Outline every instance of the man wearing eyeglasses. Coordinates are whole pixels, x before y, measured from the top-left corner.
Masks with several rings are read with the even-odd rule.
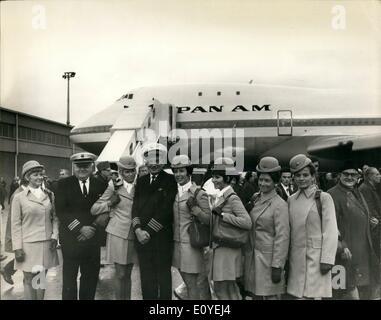
[[[327,192],[331,194],[334,201],[338,228],[340,233],[339,242],[339,246],[336,258],[336,264],[345,266],[346,286],[345,290],[335,290],[334,297],[342,299],[372,299],[372,285],[379,283],[379,261],[372,244],[371,235],[371,230],[377,226],[379,220],[371,217],[368,206],[364,197],[357,188],[357,182],[359,174],[355,165],[350,162],[346,162],[341,170],[338,184]]]

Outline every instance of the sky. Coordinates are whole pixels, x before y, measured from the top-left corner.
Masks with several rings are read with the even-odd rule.
[[[108,106],[131,89],[143,86],[190,83],[225,82],[250,82],[268,84],[348,89],[372,95],[381,93],[381,1],[362,0],[335,1],[327,0],[158,0],[22,1],[1,1],[1,40],[0,106],[60,122],[66,123],[66,82],[61,75],[66,71],[73,71],[77,74],[70,82],[71,124],[76,125]]]

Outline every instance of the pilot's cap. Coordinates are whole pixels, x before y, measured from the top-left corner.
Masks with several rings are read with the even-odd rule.
[[[119,168],[122,169],[136,169],[136,162],[134,158],[130,156],[124,156],[120,157],[118,164],[117,162]]]
[[[30,160],[25,163],[24,164],[22,168],[22,177],[23,177],[29,172],[34,169],[39,169],[43,170],[44,168],[45,167],[38,162],[34,160]]]
[[[171,166],[172,169],[178,168],[182,168],[192,166],[192,164],[188,156],[186,155],[177,155],[172,159]]]
[[[281,168],[277,159],[273,157],[267,156],[269,157],[263,157],[260,161],[258,165],[256,167],[256,171],[260,173],[265,173],[278,172],[282,169]]]
[[[110,163],[107,161],[102,161],[104,162],[99,162],[96,166],[98,171],[106,170],[110,168]]]
[[[153,160],[158,159],[162,164],[166,163],[167,157],[167,149],[163,144],[157,143],[149,143],[145,145],[144,145],[142,149],[142,152],[144,160],[147,161],[153,159]]]
[[[74,154],[70,157],[70,161],[71,161],[75,164],[85,164],[92,163],[96,160],[97,156],[93,154],[88,152],[81,152],[79,153]]]
[[[295,173],[303,169],[312,163],[311,159],[310,159],[306,156],[303,154],[299,154],[293,157],[292,157],[289,164],[290,164],[290,171],[293,173]]]
[[[221,172],[225,172],[225,175],[231,175],[235,176],[240,174],[239,173],[235,168],[235,164],[233,160],[231,158],[227,157],[220,157],[215,160],[212,169],[212,173],[214,172],[216,173]]]

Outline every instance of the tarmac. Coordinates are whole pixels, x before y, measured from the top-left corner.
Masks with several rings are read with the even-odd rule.
[[[105,264],[100,271],[98,284],[95,299],[98,300],[115,300],[114,289],[114,283],[113,279],[115,270],[113,265]],[[46,279],[46,285],[45,300],[62,300],[61,290],[62,292],[62,255],[61,250],[58,250],[60,265],[54,268],[49,269]],[[2,276],[1,278],[0,287],[0,300],[23,300],[23,272],[18,270],[13,277],[14,284],[13,286],[5,282]],[[141,300],[142,298],[140,283],[140,274],[138,265],[134,265],[131,276],[132,280],[132,285],[131,300]],[[1,215],[1,253],[7,256],[7,259],[1,262],[1,270],[5,264],[13,258],[15,254],[4,252],[4,243],[5,229],[9,208],[8,204],[7,204]],[[182,280],[180,275],[177,269],[172,268],[172,285],[174,289],[181,284]],[[105,249],[102,247],[101,263],[104,263],[103,258],[105,255]],[[172,299],[176,299],[173,295]]]

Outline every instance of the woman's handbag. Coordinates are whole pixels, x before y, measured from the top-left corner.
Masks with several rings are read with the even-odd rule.
[[[249,230],[245,230],[241,228],[234,226],[227,222],[223,221],[222,217],[218,216],[214,219],[212,230],[212,240],[217,244],[222,247],[239,248],[246,244],[248,240],[249,236]],[[224,202],[214,209],[215,210],[222,212],[222,209],[230,196],[237,194],[233,193],[226,198]]]
[[[208,246],[210,242],[210,228],[209,226],[202,223],[196,218],[198,217],[192,217],[192,221],[188,229],[188,231],[190,238],[190,243],[192,247],[197,248],[202,248]]]
[[[190,239],[190,243],[192,247],[197,248],[202,248],[209,245],[210,243],[210,226],[205,224],[204,224],[197,219],[197,217],[192,216],[192,221],[188,229],[188,231]],[[192,196],[196,199],[198,192],[202,189],[196,189],[194,195]]]

